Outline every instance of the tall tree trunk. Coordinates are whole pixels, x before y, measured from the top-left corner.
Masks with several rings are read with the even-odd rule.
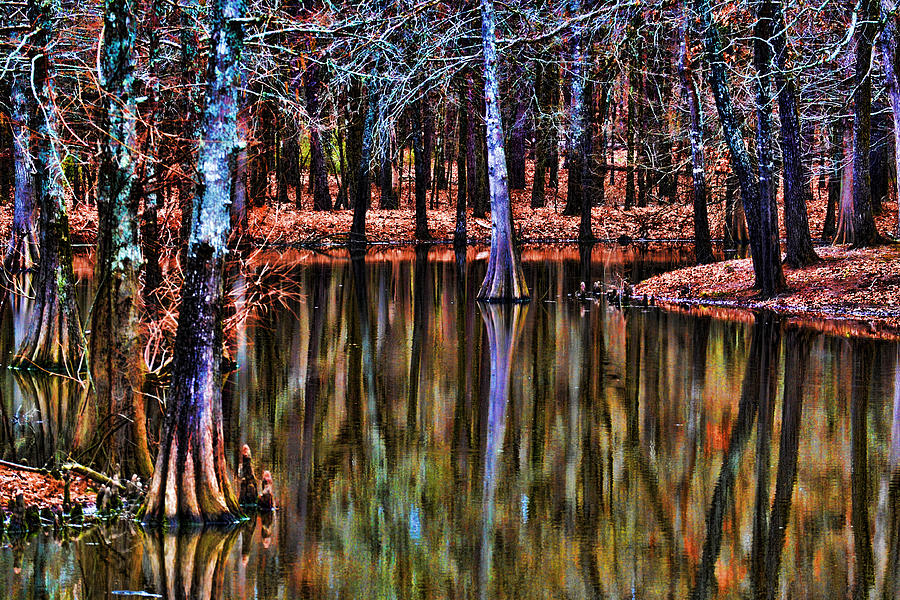
[[[319,72],[319,66],[315,61],[311,61],[307,69],[305,87],[307,106],[307,111],[311,119],[309,130],[310,158],[310,175],[313,185],[313,209],[317,211],[325,211],[332,210],[332,201],[328,181],[328,175],[321,137],[320,126],[321,112],[319,98],[320,81]]]
[[[350,203],[354,203],[357,196],[357,181],[362,151],[364,122],[367,114],[367,106],[364,102],[362,85],[359,78],[354,78],[350,84],[348,95],[347,116],[346,120],[347,126],[346,142],[347,152],[346,160],[347,182],[347,197]]]
[[[144,271],[142,295],[144,305],[149,312],[158,312],[160,301],[158,292],[163,280],[160,262],[161,244],[159,238],[158,210],[160,205],[162,185],[162,176],[160,165],[159,125],[163,120],[163,106],[160,100],[160,79],[162,75],[162,63],[160,53],[160,32],[165,15],[162,0],[152,0],[150,8],[150,23],[148,29],[148,63],[150,74],[150,81],[146,91],[147,99],[147,112],[149,124],[144,132],[140,173],[132,194],[137,196],[131,203],[136,204],[143,195],[144,206],[141,216],[141,227],[140,238],[144,263]]]
[[[103,129],[108,135],[102,144],[98,206],[99,221],[96,272],[97,290],[91,313],[90,366],[101,421],[113,431],[105,468],[117,464],[125,477],[135,473],[145,478],[152,474],[152,463],[148,447],[144,401],[141,391],[145,367],[141,353],[139,277],[143,261],[138,236],[138,197],[133,193],[136,179],[135,162],[137,107],[135,100],[134,16],[132,0],[104,0],[104,21],[98,76],[105,114]]]
[[[867,247],[880,243],[882,239],[877,230],[872,209],[870,163],[872,86],[871,72],[871,56],[877,26],[875,6],[875,0],[860,0],[859,7],[858,23],[855,34],[855,69],[853,101],[853,209],[852,216],[853,230],[851,234],[843,237],[854,247]],[[839,226],[838,236],[843,235]]]
[[[772,38],[776,70],[775,81],[778,92],[778,103],[781,126],[780,132],[784,175],[784,213],[787,245],[785,263],[795,268],[815,263],[820,259],[813,248],[808,219],[808,206],[812,200],[809,174],[802,157],[802,137],[795,79],[788,73],[787,40],[787,27],[785,21],[782,0],[765,0],[771,7],[776,33]]]
[[[636,118],[636,107],[634,99],[635,89],[635,76],[633,72],[635,68],[633,65],[629,65],[627,73],[627,84],[626,88],[627,102],[626,129],[626,179],[624,208],[628,210],[634,207],[635,201],[635,162],[636,158],[634,134],[634,125]]]
[[[378,102],[374,85],[370,83],[363,104],[366,108],[365,118],[363,122],[359,161],[357,165],[355,189],[356,194],[353,200],[354,211],[350,234],[350,244],[357,249],[363,249],[366,243],[365,222],[366,213],[371,197],[370,167],[376,111]]]
[[[53,66],[50,56],[50,44],[53,37],[53,5],[51,0],[29,0],[27,7],[28,16],[33,28],[31,40],[33,50],[31,84],[37,104],[32,127],[36,138],[35,185],[37,204],[40,209],[40,263],[35,285],[35,297],[26,333],[12,361],[12,365],[26,368],[35,367],[52,370],[80,370],[84,344],[75,292],[74,278],[68,219],[63,187],[64,176],[61,163],[57,124]]]
[[[900,39],[897,9],[895,0],[880,0],[881,18],[884,23],[884,27],[878,39],[878,45],[890,99],[893,118],[894,150],[894,178],[897,183],[898,190],[900,190]],[[895,233],[900,237],[900,216],[898,216],[898,224]]]
[[[232,160],[239,142],[236,124],[241,77],[240,56],[243,44],[243,20],[246,8],[243,0],[216,0],[212,7],[212,34],[201,141],[198,158],[200,182],[194,207],[177,331],[173,353],[173,373],[166,418],[155,470],[142,513],[144,522],[163,524],[234,521],[241,513],[229,477],[225,461],[222,422],[222,307],[224,295],[224,266],[230,222],[229,208],[233,183]]]
[[[7,273],[15,273],[33,267],[38,257],[38,249],[34,224],[35,214],[35,191],[34,168],[31,156],[31,137],[29,121],[34,110],[35,100],[30,91],[28,73],[14,73],[11,82],[11,128],[13,136],[12,157],[14,172],[14,211],[9,243],[5,254],[3,266]]]
[[[183,173],[179,188],[179,207],[181,211],[180,234],[179,240],[181,249],[180,256],[184,258],[189,238],[193,196],[196,185],[195,172],[196,163],[194,154],[198,136],[197,127],[200,120],[200,103],[197,91],[201,82],[201,74],[199,52],[200,45],[196,23],[199,16],[199,5],[194,2],[188,2],[179,7],[180,17],[179,27],[181,83],[184,89],[180,114],[183,118],[182,127],[182,134],[184,138],[181,166]]]
[[[729,149],[732,167],[738,179],[750,236],[752,259],[756,279],[755,284],[763,297],[771,297],[785,286],[781,262],[777,223],[777,211],[772,203],[774,199],[770,190],[761,194],[761,187],[770,185],[769,181],[763,182],[756,175],[733,107],[718,29],[712,20],[712,11],[709,0],[695,0],[704,32],[706,52],[709,64],[708,77]],[[762,96],[762,89],[757,89],[758,103],[769,96]],[[763,111],[768,103],[758,104],[758,111]],[[763,204],[764,198],[769,204]]]
[[[550,137],[552,128],[549,116],[550,110],[550,78],[549,70],[554,67],[541,60],[536,65],[535,89],[537,98],[537,106],[535,122],[535,165],[532,185],[531,208],[545,207],[546,202],[546,195],[545,190],[551,143]]]
[[[830,155],[828,161],[827,196],[826,213],[821,236],[822,241],[832,242],[837,234],[837,213],[840,202],[844,155],[844,130],[843,119],[837,117],[829,129],[829,143]]]
[[[678,69],[683,88],[684,96],[689,108],[690,118],[690,133],[692,173],[694,243],[695,259],[700,264],[715,262],[711,245],[707,206],[707,193],[702,113],[696,84],[691,66],[691,59],[688,53],[689,41],[689,17],[687,13],[683,19],[678,61]]]
[[[756,144],[758,179],[758,193],[756,215],[759,224],[766,237],[762,245],[762,264],[775,263],[781,273],[781,262],[776,200],[777,186],[774,158],[772,123],[772,96],[771,92],[772,74],[772,38],[775,24],[773,19],[774,13],[771,3],[764,0],[756,0],[756,23],[754,29],[754,47],[753,60],[756,73],[755,98],[757,122],[756,137]],[[770,283],[768,287],[773,292],[784,285],[784,277],[782,273],[776,282]],[[756,255],[756,249],[752,248],[752,252]],[[766,244],[766,238],[772,241]],[[760,286],[764,289],[768,286]]]
[[[584,175],[586,160],[585,152],[586,148],[587,130],[585,116],[585,80],[586,72],[580,30],[577,26],[572,33],[570,56],[570,69],[571,75],[569,116],[570,120],[567,145],[567,163],[568,167],[567,196],[563,214],[571,216],[582,214],[581,208],[584,201]],[[580,0],[569,0],[568,5],[570,17],[578,15],[580,11]],[[590,239],[590,223],[588,218],[586,233]]]
[[[485,94],[488,180],[490,189],[492,230],[490,256],[486,276],[477,296],[478,299],[494,302],[515,302],[528,300],[529,296],[513,237],[511,204],[507,182],[502,123],[499,102],[500,98],[497,69],[497,56],[495,30],[495,13],[493,0],[481,0],[482,18],[482,35],[485,71]]]
[[[425,149],[423,141],[423,126],[424,100],[420,99],[414,103],[411,110],[413,137],[415,204],[415,238],[420,241],[427,241],[433,239],[428,229],[427,214],[427,202],[429,161]]]
[[[457,185],[456,218],[454,236],[454,244],[458,250],[467,243],[467,227],[466,216],[467,194],[467,175],[466,158],[468,123],[468,115],[465,102],[466,94],[466,86],[461,79],[457,84],[459,103],[458,107],[457,150],[456,158],[457,168]]]

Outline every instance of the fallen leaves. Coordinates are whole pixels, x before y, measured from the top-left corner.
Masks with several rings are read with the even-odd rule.
[[[22,471],[0,465],[0,505],[7,510],[10,501],[14,499],[17,493],[21,490],[26,505],[35,504],[40,508],[47,507],[61,507],[63,503],[64,487],[64,482],[49,475],[38,473]],[[95,499],[95,494],[90,488],[88,481],[81,476],[73,475],[70,486],[70,497],[73,502],[82,502],[93,504]]]

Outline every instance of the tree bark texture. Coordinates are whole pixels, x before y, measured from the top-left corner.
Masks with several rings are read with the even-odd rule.
[[[428,229],[427,214],[427,195],[429,184],[429,165],[423,141],[424,136],[423,125],[424,101],[420,99],[413,106],[411,110],[413,137],[415,203],[415,236],[417,240],[426,241],[433,239]]]
[[[232,522],[241,515],[225,462],[222,423],[222,306],[224,294],[224,263],[230,226],[229,206],[233,183],[232,160],[239,142],[237,132],[238,92],[241,79],[240,57],[244,37],[242,20],[246,9],[243,0],[216,0],[212,7],[212,37],[206,89],[206,105],[201,126],[202,135],[198,156],[199,183],[194,207],[173,357],[173,371],[165,423],[154,474],[142,513],[144,522],[173,525],[186,523]]]
[[[704,32],[704,41],[709,66],[707,75],[730,153],[732,167],[738,179],[744,211],[748,226],[755,277],[755,284],[763,297],[771,297],[784,287],[784,275],[782,270],[777,223],[777,212],[771,190],[762,192],[762,188],[770,185],[769,172],[771,165],[765,165],[767,181],[758,178],[746,148],[739,123],[734,111],[718,29],[712,19],[712,11],[709,0],[696,0],[696,5]],[[767,110],[768,103],[762,89],[758,83],[757,96],[757,112]],[[761,55],[756,63],[761,67]]]
[[[493,0],[482,0],[482,35],[485,71],[485,93],[488,179],[490,192],[492,229],[490,256],[486,276],[477,296],[478,299],[493,302],[510,302],[527,301],[529,297],[513,237],[511,205],[508,186],[504,150],[503,131],[500,112],[495,29],[495,14]]]
[[[366,95],[366,99],[361,102],[366,111],[361,132],[360,154],[355,177],[355,194],[353,202],[353,219],[350,234],[350,245],[358,249],[364,247],[366,243],[365,222],[366,213],[371,196],[370,164],[372,152],[377,101],[374,86],[370,83]]]
[[[75,295],[74,277],[67,211],[63,189],[64,176],[60,156],[53,82],[53,66],[48,52],[53,35],[53,10],[51,0],[30,0],[27,7],[28,15],[33,27],[32,41],[35,54],[32,58],[33,71],[31,75],[32,87],[37,102],[31,130],[35,132],[35,191],[40,213],[40,265],[36,277],[34,302],[26,333],[12,361],[13,366],[68,371],[81,368],[84,343]]]
[[[684,96],[689,108],[690,118],[690,130],[689,137],[691,145],[693,207],[694,242],[695,258],[699,265],[714,262],[711,244],[707,205],[707,190],[705,166],[705,155],[703,129],[703,115],[700,105],[699,96],[691,65],[691,60],[688,53],[689,35],[688,15],[685,15],[682,25],[682,32],[678,60],[678,70],[682,85]]]
[[[878,47],[880,54],[892,110],[893,118],[894,158],[894,178],[900,188],[900,39],[897,10],[895,0],[880,0],[881,16],[885,26],[878,39]],[[898,224],[895,233],[900,238],[900,216],[898,216]]]
[[[778,93],[778,107],[781,127],[780,132],[784,178],[784,214],[787,245],[785,263],[795,268],[812,264],[820,260],[813,247],[808,218],[808,207],[812,200],[809,173],[802,156],[802,135],[800,122],[796,81],[788,72],[787,28],[785,21],[782,0],[765,0],[772,5],[766,12],[771,12],[776,32],[771,39],[775,62],[775,82]]]
[[[859,7],[859,22],[855,36],[855,72],[853,100],[854,107],[853,118],[853,232],[849,240],[853,247],[866,247],[882,242],[876,227],[872,208],[870,162],[872,92],[871,65],[871,56],[877,26],[874,0],[861,0]]]
[[[133,0],[105,0],[103,36],[100,52],[99,80],[105,114],[104,131],[108,134],[102,142],[98,204],[99,225],[96,276],[98,286],[91,313],[90,366],[101,421],[113,431],[105,468],[117,463],[125,477],[135,473],[146,479],[152,472],[152,463],[147,442],[146,420],[141,390],[145,368],[141,351],[139,279],[143,261],[138,235],[138,198],[135,194],[136,172],[133,150],[136,146],[137,105],[135,101]]]
[[[13,73],[10,92],[11,100],[11,127],[13,136],[12,155],[14,174],[14,183],[13,187],[14,207],[13,221],[3,266],[7,273],[16,273],[32,267],[38,260],[38,248],[34,224],[35,216],[35,202],[34,169],[31,156],[31,134],[29,126],[30,116],[35,109],[34,104],[35,100],[30,91],[27,73]]]

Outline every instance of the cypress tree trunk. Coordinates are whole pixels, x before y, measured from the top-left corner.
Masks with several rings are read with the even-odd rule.
[[[359,164],[361,160],[364,122],[367,108],[363,103],[362,87],[359,79],[355,78],[351,82],[348,94],[349,98],[346,121],[347,125],[347,154],[346,158],[347,182],[347,195],[349,202],[354,203],[357,196],[357,178],[359,171]]]
[[[880,243],[882,239],[876,228],[872,209],[870,163],[872,84],[870,71],[872,48],[877,27],[874,0],[861,0],[859,7],[860,13],[855,38],[855,84],[853,96],[854,107],[853,116],[853,232],[844,238],[854,247],[867,247]],[[839,226],[838,236],[842,233]]]
[[[190,233],[190,222],[192,210],[192,200],[196,185],[194,176],[196,163],[194,153],[198,135],[197,128],[200,117],[200,105],[197,90],[201,84],[198,51],[200,45],[197,33],[198,5],[193,2],[189,2],[179,7],[180,17],[180,30],[179,39],[181,47],[180,61],[181,73],[181,81],[184,91],[180,113],[183,118],[182,133],[184,137],[184,145],[181,166],[185,175],[179,187],[179,205],[181,212],[180,242],[182,246],[181,258],[186,250]]]
[[[770,188],[761,194],[761,188],[770,185],[768,177],[770,164],[765,165],[767,181],[755,176],[750,157],[746,149],[731,98],[718,30],[712,20],[712,11],[709,0],[696,0],[697,8],[705,34],[705,47],[709,64],[708,77],[729,149],[732,167],[738,179],[744,211],[749,230],[753,265],[756,279],[755,284],[763,297],[770,297],[784,287],[784,277],[781,262],[777,224],[777,212],[771,203],[773,199]],[[762,113],[768,104],[768,93],[760,86],[757,90],[757,110]],[[763,64],[761,56],[755,60],[761,69]],[[764,137],[765,132],[761,131],[759,137]],[[764,206],[763,199],[768,202]]]
[[[787,57],[786,28],[782,0],[771,0],[771,9],[777,33],[772,39],[772,48],[775,54],[776,75],[775,80],[778,91],[778,102],[781,127],[780,131],[784,176],[784,208],[787,245],[785,263],[795,268],[815,263],[820,259],[813,248],[808,219],[808,206],[812,199],[808,170],[803,161],[801,146],[802,140],[795,79],[787,73]]]
[[[243,20],[245,9],[244,0],[216,0],[212,7],[212,34],[201,141],[198,158],[200,181],[194,206],[176,338],[173,353],[173,372],[166,419],[154,474],[142,512],[144,522],[161,524],[231,522],[241,514],[228,474],[224,453],[221,394],[222,374],[222,306],[224,294],[224,262],[230,225],[229,205],[233,186],[232,159],[239,142],[236,123],[241,76],[240,57],[243,44]]]
[[[12,157],[14,173],[14,213],[9,243],[5,254],[3,266],[7,273],[15,273],[32,267],[38,257],[38,249],[34,224],[35,212],[35,184],[31,154],[31,135],[28,121],[34,109],[34,98],[28,88],[29,84],[26,73],[13,73],[11,85],[11,103]]]
[[[689,136],[691,145],[692,173],[694,240],[695,259],[700,264],[715,262],[711,246],[707,207],[707,193],[702,113],[696,83],[694,79],[688,52],[689,36],[689,16],[686,14],[682,22],[682,32],[678,60],[678,69],[686,102],[689,106],[690,118],[690,132]]]
[[[771,119],[772,109],[771,81],[772,57],[771,40],[774,28],[772,4],[764,0],[757,0],[756,11],[757,20],[754,29],[754,66],[757,73],[755,91],[757,122],[757,145],[758,193],[756,215],[761,231],[764,236],[760,245],[762,253],[760,258],[768,273],[770,263],[775,262],[780,273],[781,269],[776,199],[777,184],[774,163],[773,136]],[[776,281],[769,281],[767,285],[760,286],[773,292],[784,285],[783,272]],[[752,248],[752,252],[756,255],[756,248]],[[769,297],[773,293],[763,294]]]
[[[486,276],[477,296],[479,300],[494,302],[512,302],[527,301],[529,297],[513,238],[511,206],[507,181],[502,122],[500,113],[495,30],[495,14],[493,0],[482,0],[482,34],[485,70],[485,94],[488,180],[490,189],[492,229],[490,256]]]
[[[25,368],[36,367],[52,370],[67,370],[80,369],[84,343],[76,300],[68,220],[62,183],[64,179],[60,157],[52,63],[49,55],[50,45],[53,35],[53,6],[51,0],[29,0],[27,7],[28,16],[33,28],[32,40],[33,47],[31,84],[36,97],[37,109],[33,114],[32,130],[36,138],[35,185],[37,204],[40,209],[40,252],[41,260],[35,283],[35,297],[26,333],[12,361],[12,365]]]
[[[426,241],[433,239],[428,229],[427,212],[428,171],[429,167],[423,141],[423,128],[422,117],[424,110],[424,101],[420,99],[413,106],[411,111],[414,149],[415,223],[415,236],[417,240]]]
[[[91,313],[90,366],[101,420],[113,432],[105,467],[119,463],[123,476],[136,473],[145,478],[152,474],[152,463],[147,442],[146,419],[141,391],[145,369],[140,349],[139,278],[143,260],[138,239],[138,197],[134,192],[136,176],[132,150],[136,145],[137,106],[135,101],[133,0],[104,0],[104,22],[98,75],[105,114],[102,130],[108,134],[102,145],[98,202],[99,225],[96,276],[98,287]]]

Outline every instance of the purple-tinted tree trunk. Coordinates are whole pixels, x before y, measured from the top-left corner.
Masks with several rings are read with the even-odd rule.
[[[36,110],[32,112],[31,127],[35,140],[34,181],[37,204],[40,210],[40,263],[35,282],[35,297],[26,332],[12,361],[14,367],[69,371],[81,369],[84,344],[80,318],[75,296],[75,286],[67,210],[63,188],[64,175],[61,162],[53,63],[50,55],[53,36],[53,3],[49,0],[28,0],[27,11],[32,27],[31,86],[36,102]]]
[[[497,56],[495,32],[495,14],[493,0],[482,0],[482,35],[485,70],[485,92],[488,182],[490,191],[492,230],[490,256],[486,276],[477,297],[490,302],[512,302],[527,301],[529,297],[513,237],[512,214],[507,178],[502,124],[499,102],[500,98],[497,69]]]
[[[144,522],[162,524],[232,522],[241,515],[225,462],[222,417],[222,307],[224,296],[224,264],[230,227],[229,205],[232,197],[234,153],[239,144],[237,118],[241,77],[240,56],[243,44],[243,19],[246,9],[243,0],[215,0],[212,5],[211,52],[207,74],[206,105],[203,115],[198,160],[199,186],[192,216],[176,338],[174,343],[172,380],[165,422],[154,474],[142,512]]]
[[[894,155],[894,178],[897,183],[898,190],[900,190],[900,39],[897,10],[895,0],[880,0],[881,16],[884,23],[884,28],[878,39],[878,45],[890,99],[893,118]],[[895,234],[900,237],[900,216]]]
[[[34,224],[35,214],[35,205],[34,168],[31,161],[31,134],[29,128],[30,115],[33,111],[34,99],[28,87],[28,76],[24,73],[15,73],[12,78],[11,87],[11,127],[13,136],[12,155],[14,174],[14,211],[9,243],[5,254],[3,266],[7,273],[15,273],[31,267],[37,261],[38,249]]]

